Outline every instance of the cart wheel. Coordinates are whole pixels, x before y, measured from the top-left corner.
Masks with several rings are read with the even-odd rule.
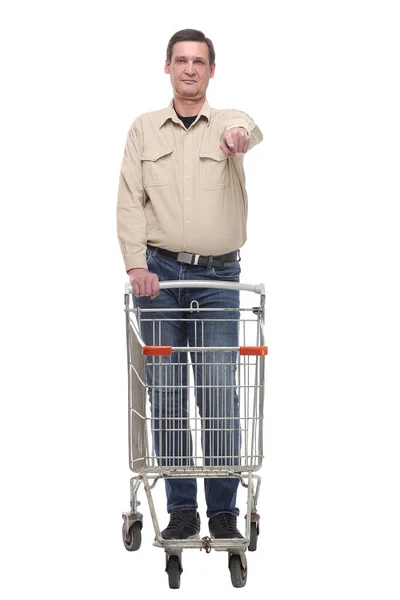
[[[142,523],[139,521],[135,521],[132,525],[128,531],[126,531],[126,522],[124,522],[122,530],[123,541],[125,548],[129,551],[136,551],[140,548],[141,544],[141,533]]]
[[[247,577],[247,563],[245,558],[245,562],[246,566],[243,570],[242,561],[240,555],[236,554],[232,554],[230,558],[229,568],[231,576],[231,580],[233,587],[238,588],[244,587],[246,585]]]
[[[259,530],[258,523],[254,522],[251,523],[250,536],[250,540],[248,548],[249,551],[256,551],[257,547],[257,539],[259,534]]]
[[[167,569],[169,584],[170,589],[176,589],[180,588],[180,576],[181,572],[179,562],[178,556],[174,555],[170,555],[167,565]]]

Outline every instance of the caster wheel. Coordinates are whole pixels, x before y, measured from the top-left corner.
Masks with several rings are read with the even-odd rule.
[[[229,568],[231,576],[231,580],[233,587],[238,588],[244,587],[246,585],[247,577],[247,562],[245,562],[246,566],[243,570],[242,561],[240,555],[236,554],[232,554],[230,558]]]
[[[172,589],[176,589],[180,588],[180,579],[181,571],[178,556],[174,555],[170,555],[168,561],[166,570],[168,574],[169,587]]]
[[[125,548],[129,551],[136,551],[140,548],[141,544],[141,535],[142,523],[139,521],[135,521],[132,525],[128,531],[126,531],[126,521],[123,525],[122,532],[123,541]]]
[[[259,528],[258,523],[254,522],[251,523],[250,536],[250,540],[248,548],[249,551],[256,551],[257,547],[257,541],[259,533]]]

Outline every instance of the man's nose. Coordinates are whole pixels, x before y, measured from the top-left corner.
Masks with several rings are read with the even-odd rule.
[[[194,66],[192,61],[188,61],[186,65],[186,69],[185,69],[187,74],[189,75],[193,75],[194,73]]]

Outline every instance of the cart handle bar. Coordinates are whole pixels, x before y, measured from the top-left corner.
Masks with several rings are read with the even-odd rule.
[[[268,353],[268,346],[241,346],[238,348],[229,348],[230,351],[239,351],[241,356],[266,356]],[[146,356],[172,356],[173,348],[170,346],[150,346],[144,345],[142,349],[142,354]],[[206,347],[200,349],[192,348],[189,350],[196,351],[211,351],[215,349],[213,348]],[[184,348],[179,348],[178,351],[184,351]],[[225,347],[221,350],[227,350]]]
[[[223,289],[227,289],[253,292],[265,297],[265,288],[263,283],[255,285],[241,283],[229,282],[198,281],[186,281],[172,280],[170,281],[166,281],[160,282],[160,289],[181,288],[204,288]],[[125,294],[132,294],[133,292],[132,286],[127,282],[125,285]]]

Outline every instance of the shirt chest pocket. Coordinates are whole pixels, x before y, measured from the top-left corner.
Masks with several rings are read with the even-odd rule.
[[[144,188],[155,186],[162,186],[170,184],[172,164],[172,157],[173,149],[169,148],[161,148],[159,147],[146,149],[141,156],[142,165],[143,183]]]
[[[210,151],[206,149],[201,149],[199,154],[200,158],[200,173],[202,182],[205,189],[210,190],[217,190],[227,187],[229,183],[229,166],[227,156],[222,151],[216,150]]]

